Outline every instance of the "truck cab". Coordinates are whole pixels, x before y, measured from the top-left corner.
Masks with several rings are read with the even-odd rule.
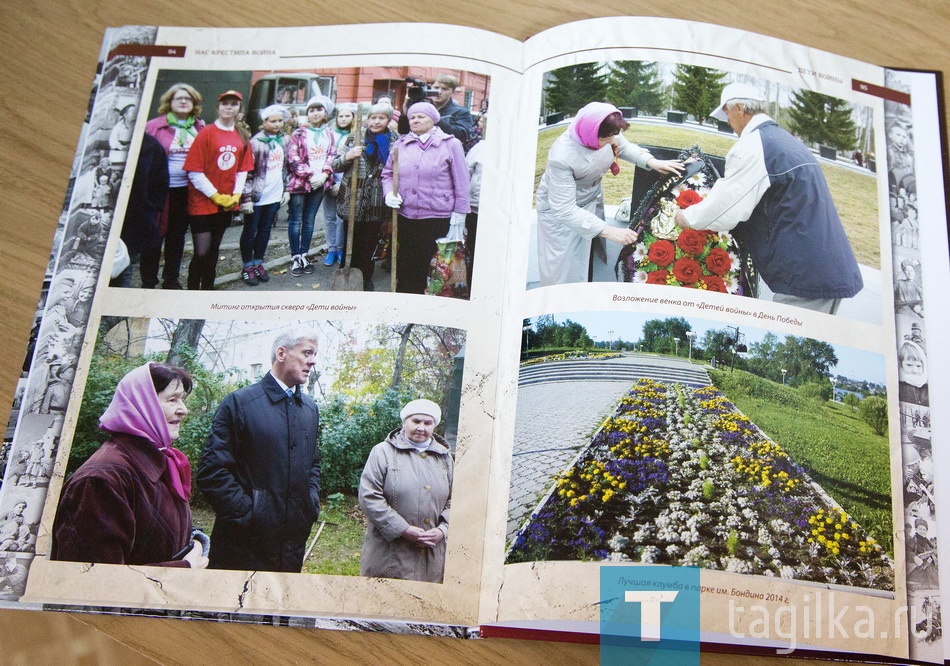
[[[273,104],[280,104],[289,110],[292,106],[297,109],[301,118],[306,120],[306,104],[314,95],[324,95],[334,100],[336,96],[336,86],[335,77],[303,72],[295,73],[273,73],[264,75],[252,82],[250,98],[247,105],[246,118],[253,132],[258,131],[261,124],[260,111]]]

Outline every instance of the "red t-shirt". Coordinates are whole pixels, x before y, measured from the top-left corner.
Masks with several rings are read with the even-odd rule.
[[[195,138],[186,158],[183,169],[188,172],[202,172],[221,194],[233,195],[237,173],[251,171],[254,167],[253,158],[250,148],[246,146],[236,130],[223,130],[213,123],[204,127]],[[193,215],[208,215],[218,213],[220,209],[189,181],[188,186],[188,214]]]

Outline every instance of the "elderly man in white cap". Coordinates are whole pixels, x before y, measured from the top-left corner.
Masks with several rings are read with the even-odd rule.
[[[807,147],[768,116],[765,96],[752,85],[732,82],[723,89],[719,106],[709,115],[729,124],[740,138],[726,155],[725,174],[713,187],[705,200],[678,213],[676,219],[680,226],[703,230],[730,231],[748,251],[761,278],[774,294],[774,301],[834,314],[842,298],[851,298],[864,287],[861,274],[818,162]]]
[[[454,467],[453,459],[446,441],[433,432],[441,420],[441,408],[431,400],[419,399],[408,402],[399,414],[404,424],[371,450],[360,479],[359,502],[368,522],[360,559],[361,575],[368,576],[441,583],[443,578]]]

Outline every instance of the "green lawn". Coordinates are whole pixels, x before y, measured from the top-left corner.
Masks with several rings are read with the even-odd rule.
[[[776,385],[774,391],[790,393],[788,401],[750,396],[742,386],[743,382],[733,382],[726,372],[713,373],[714,381],[730,400],[764,432],[777,443],[829,494],[872,535],[893,556],[893,518],[891,502],[890,461],[887,437],[877,435],[860,418],[858,412],[841,403],[824,403],[809,399],[804,409],[793,388]]]
[[[859,263],[875,268],[880,268],[880,239],[878,217],[876,180],[873,174],[856,172],[846,168],[820,163],[846,232]],[[640,144],[687,148],[696,144],[707,154],[724,156],[735,142],[735,135],[711,134],[686,127],[634,123],[625,133],[626,139]],[[635,168],[630,163],[621,162],[621,173],[617,176],[606,175],[603,180],[605,204],[618,205],[622,198],[630,196]],[[547,155],[555,139],[566,130],[566,125],[539,131],[534,186],[536,190],[547,161]]]

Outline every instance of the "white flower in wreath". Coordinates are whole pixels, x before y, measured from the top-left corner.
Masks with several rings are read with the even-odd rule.
[[[639,270],[634,273],[633,279],[633,283],[646,284],[648,277],[648,272],[641,270]]]
[[[722,276],[723,281],[729,294],[734,294],[738,292],[739,288],[739,283],[735,275],[731,273],[727,273],[726,275]]]
[[[647,258],[648,251],[644,243],[641,242],[636,244],[633,253],[633,258],[637,263],[641,262]]]
[[[679,209],[675,202],[667,199],[660,200],[659,210],[651,222],[651,231],[654,236],[661,239],[673,240],[679,237],[680,229],[675,221],[675,217],[676,213]]]
[[[733,252],[729,251],[728,253],[732,261],[730,269],[732,271],[738,271],[741,265],[739,257]]]
[[[707,182],[706,176],[701,170],[695,174],[691,176],[685,181],[691,188],[699,191],[699,193],[705,197],[706,193],[700,188],[704,188]]]

